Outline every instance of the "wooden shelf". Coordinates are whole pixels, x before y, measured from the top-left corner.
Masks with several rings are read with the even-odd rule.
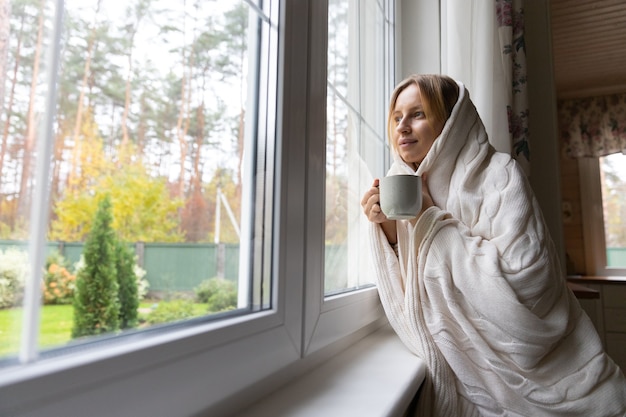
[[[599,299],[600,295],[599,291],[586,287],[583,285],[571,282],[568,282],[568,286],[573,292],[575,296],[579,299]]]

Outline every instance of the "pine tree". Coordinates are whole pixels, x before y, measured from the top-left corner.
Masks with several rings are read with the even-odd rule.
[[[120,328],[124,329],[135,327],[138,321],[138,310],[139,304],[137,280],[134,271],[135,260],[133,251],[121,241],[117,239],[115,247],[115,252],[117,275],[117,280],[119,287],[118,296],[120,307],[119,312]]]
[[[116,239],[112,227],[112,221],[110,196],[106,196],[99,204],[90,234],[85,243],[84,254],[85,266],[78,272],[76,284],[76,292],[74,302],[74,325],[72,331],[72,337],[78,337],[92,335],[119,330],[119,317],[118,284],[116,275],[115,246]]]

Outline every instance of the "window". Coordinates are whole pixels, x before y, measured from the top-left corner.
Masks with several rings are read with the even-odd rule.
[[[263,250],[271,240],[272,219],[261,214],[272,211],[273,158],[267,158],[268,140],[273,140],[269,118],[275,116],[276,35],[267,30],[269,16],[264,10],[243,1],[219,2],[208,8],[197,2],[134,1],[122,7],[114,1],[66,1],[58,48],[59,71],[52,74],[57,88],[57,101],[47,109],[41,105],[50,68],[43,52],[55,42],[48,29],[52,22],[52,1],[39,8],[26,2],[11,1],[9,67],[14,69],[2,82],[10,86],[2,142],[1,222],[4,274],[2,312],[12,330],[1,329],[7,335],[0,356],[14,356],[19,348],[20,321],[26,334],[39,334],[26,345],[38,344],[41,350],[93,340],[93,335],[127,334],[193,318],[258,311],[270,307],[269,252]],[[27,215],[48,192],[38,187],[35,166],[51,159],[42,155],[51,155],[52,165],[37,167],[50,172],[50,223],[33,224]],[[36,235],[46,236],[46,246],[42,288],[27,284],[39,279]],[[36,121],[55,107],[52,138],[46,137]],[[41,141],[54,141],[54,147],[35,149],[37,135]],[[119,243],[121,249],[98,250]],[[30,232],[31,242],[20,240]]]
[[[392,25],[390,18],[393,9],[391,2],[375,1],[330,0],[329,5],[327,115],[326,167],[325,274],[325,294],[330,295],[371,285],[371,268],[367,262],[366,230],[359,226],[364,220],[360,204],[362,195],[376,177],[383,176],[388,168],[389,152],[387,143],[386,122],[387,103],[393,87],[394,61],[391,54]]]
[[[381,175],[387,162],[382,130],[389,86],[393,84],[393,1],[352,1],[340,6],[319,0],[290,1],[264,0],[175,2],[134,0],[126,3],[96,0],[92,3],[67,1],[64,27],[79,32],[107,22],[106,16],[92,13],[97,7],[129,19],[95,32],[113,43],[94,48],[94,77],[87,77],[85,93],[103,113],[86,107],[92,126],[106,125],[103,138],[124,138],[123,118],[130,138],[145,132],[144,146],[151,151],[147,165],[174,183],[167,191],[175,193],[182,177],[183,187],[192,187],[196,163],[203,167],[202,174],[210,177],[208,161],[193,157],[206,145],[218,150],[214,167],[235,170],[242,165],[242,200],[231,200],[227,180],[219,184],[228,204],[222,200],[216,186],[212,188],[215,206],[205,207],[225,219],[220,229],[208,228],[211,237],[236,234],[228,207],[240,222],[240,253],[246,254],[239,263],[237,310],[164,324],[114,337],[106,335],[48,350],[35,345],[39,302],[27,290],[24,306],[27,318],[11,323],[27,323],[20,361],[12,361],[0,369],[0,415],[69,415],[86,408],[93,415],[200,415],[210,409],[211,415],[227,415],[280,383],[288,376],[334,353],[380,325],[385,320],[375,288],[358,279],[358,271],[341,266],[354,279],[325,287],[325,275],[334,269],[325,267],[327,148],[327,113],[328,83],[339,84],[338,80],[327,78],[329,18],[335,7],[343,7],[348,23],[350,66],[386,61],[386,65],[347,74],[351,92],[338,90],[337,106],[343,108],[343,122],[353,124],[342,146],[357,149],[340,155],[346,162],[362,164],[364,175]],[[82,86],[81,61],[67,58],[87,46],[89,37],[72,38],[65,32],[55,32],[62,1],[44,0],[44,41],[62,62],[58,80],[64,79],[64,62],[72,63],[73,79],[58,85],[58,101],[76,99],[64,90]],[[193,52],[212,50],[211,45],[237,40],[214,29],[234,6],[246,11],[248,22],[246,54],[219,54],[202,61]],[[28,226],[31,264],[43,265],[47,254],[45,212],[34,210],[39,216]],[[157,46],[159,51],[151,53],[154,67],[128,66],[129,41]],[[158,78],[159,82],[132,84],[141,94],[132,97],[126,117],[126,80],[123,68],[142,76]],[[221,127],[208,145],[193,142],[203,124]],[[229,141],[244,130],[244,150],[236,163],[229,162],[238,145]],[[136,115],[168,105],[175,110],[143,121]],[[200,118],[199,108],[209,109],[209,98],[224,112],[211,118]],[[46,191],[36,188],[48,179],[44,170],[33,184],[36,208]],[[155,60],[185,64],[188,71],[165,71]],[[40,171],[46,167],[39,155],[58,156],[51,147],[34,154]],[[39,12],[30,2],[12,1],[12,6],[23,5],[33,17]],[[238,103],[245,96],[245,114],[236,105],[231,113],[226,95]],[[186,257],[186,269],[201,261],[203,255]],[[111,80],[110,90],[96,83],[95,75]],[[108,59],[102,54],[108,46],[122,58]],[[360,172],[346,169],[337,161],[337,172],[345,176]],[[48,131],[58,132],[63,123],[53,118]],[[180,147],[178,134],[185,131],[189,147]],[[157,142],[167,134],[174,140],[169,147]],[[153,253],[163,268],[170,267],[158,251]],[[197,48],[182,48],[183,41],[195,39]],[[224,64],[219,73],[203,70],[219,63]],[[338,239],[348,252],[353,238]],[[136,253],[149,257],[147,241]],[[70,142],[60,155],[71,157]],[[130,152],[128,166],[141,154]],[[358,203],[364,190],[353,188]],[[38,114],[44,117],[53,114],[40,107]],[[163,171],[156,169],[162,161],[170,163]],[[383,32],[385,43],[372,43]],[[341,222],[348,228],[352,220],[344,216]],[[192,225],[187,230],[197,233],[203,229]],[[227,66],[231,57],[242,65]],[[14,163],[3,168],[15,170],[20,167]],[[111,146],[102,154],[115,155]],[[136,17],[145,12],[138,26]],[[163,30],[153,30],[159,21]]]
[[[593,274],[602,275],[622,275],[626,273],[626,230],[623,223],[626,215],[626,203],[624,199],[626,188],[626,155],[618,153],[598,158],[583,158],[579,162],[581,181],[581,193],[585,242],[586,261]]]
[[[605,243],[607,259],[606,264],[608,268],[626,268],[626,229],[623,222],[626,217],[626,156],[623,154],[613,154],[600,158],[604,227]]]

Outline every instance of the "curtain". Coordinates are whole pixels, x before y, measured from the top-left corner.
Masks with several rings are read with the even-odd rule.
[[[626,93],[579,99],[559,100],[558,105],[559,133],[561,138],[563,153],[569,158],[590,157],[599,157],[619,152],[626,153]]]
[[[526,63],[524,37],[523,0],[447,0],[443,3],[442,22],[442,72],[461,81],[466,85],[484,123],[492,145],[499,151],[508,153],[519,162],[524,171],[529,175],[529,138],[528,120],[529,116],[526,87]]]

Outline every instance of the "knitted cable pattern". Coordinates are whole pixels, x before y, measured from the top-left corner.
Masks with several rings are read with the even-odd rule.
[[[424,160],[415,172],[397,156],[388,174],[427,174],[428,184],[435,206],[425,211],[413,227],[408,221],[398,221],[398,256],[392,249],[378,224],[370,224],[370,241],[380,299],[391,325],[407,347],[426,362],[428,370],[418,404],[418,416],[626,416],[626,379],[614,362],[605,354],[593,325],[567,287],[554,246],[546,227],[539,207],[525,176],[510,156],[496,152],[488,142],[485,130],[466,89],[460,83],[460,96],[449,119]]]

